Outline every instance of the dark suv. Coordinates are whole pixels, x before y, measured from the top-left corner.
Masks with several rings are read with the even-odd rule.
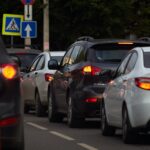
[[[4,45],[0,36],[0,150],[10,149],[15,150],[23,150],[24,148],[24,142],[23,123],[23,113],[21,97],[20,84],[20,79],[19,75],[18,66],[11,58],[7,53]]]
[[[100,105],[102,94],[104,90],[106,85],[111,79],[112,74],[120,62],[123,57],[124,57],[128,51],[134,47],[141,46],[150,46],[150,42],[141,41],[119,40],[101,40],[85,37],[80,38],[74,43],[69,47],[59,66],[55,60],[49,61],[49,67],[52,69],[57,69],[56,73],[54,74],[54,78],[50,84],[49,96],[48,115],[50,121],[61,121],[66,114],[68,118],[68,125],[71,127],[75,127],[82,124],[86,117],[100,117]]]

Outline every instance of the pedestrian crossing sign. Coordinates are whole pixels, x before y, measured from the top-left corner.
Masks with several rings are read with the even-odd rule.
[[[8,14],[3,14],[3,18],[2,33],[4,35],[21,36],[19,35],[21,35],[20,32],[21,23],[23,20],[23,15]]]

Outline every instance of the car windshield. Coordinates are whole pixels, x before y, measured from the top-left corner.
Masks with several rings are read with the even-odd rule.
[[[144,67],[146,68],[150,68],[150,60],[149,62],[150,58],[150,52],[144,52],[144,56],[143,54],[144,58]]]
[[[22,68],[26,68],[29,67],[34,59],[38,54],[9,54],[13,56],[13,55],[19,57],[19,58],[21,62],[21,66]]]

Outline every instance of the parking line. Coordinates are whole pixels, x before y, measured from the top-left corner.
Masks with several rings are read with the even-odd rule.
[[[88,150],[98,150],[98,149],[94,147],[84,143],[78,143],[76,144]]]
[[[50,133],[64,139],[70,141],[74,141],[76,139],[73,139],[73,138],[58,132],[54,131],[50,131],[49,133]]]
[[[48,129],[37,124],[30,122],[25,123],[36,128],[43,130],[48,130]]]

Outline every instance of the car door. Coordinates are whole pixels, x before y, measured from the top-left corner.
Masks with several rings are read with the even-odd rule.
[[[40,57],[38,57],[32,64],[29,70],[29,72],[24,75],[22,81],[23,94],[23,98],[24,100],[29,102],[30,103],[34,103],[33,99],[34,100],[33,94],[34,84],[34,83],[32,79],[34,75],[34,71],[36,70],[36,65],[37,67],[38,62],[40,59]]]
[[[132,70],[133,70],[138,58],[138,56],[137,52],[135,52],[133,51],[125,69],[124,73],[122,74],[120,78],[120,82],[118,84],[118,90],[119,94],[118,97],[118,101],[115,103],[117,104],[116,107],[116,118],[119,120],[117,120],[119,125],[121,126],[122,124],[122,107],[123,101],[127,100],[126,99],[126,96],[129,96],[126,94],[130,93],[128,91],[132,89],[130,89],[132,82],[132,78],[135,76],[132,74]],[[130,92],[132,92],[131,90]],[[115,100],[117,100],[116,98]]]
[[[34,71],[34,75],[35,89],[36,87],[38,94],[39,92],[40,99],[42,103],[46,101],[47,99],[46,100],[47,94],[47,84],[48,84],[46,80],[45,79],[45,65],[46,59],[44,54],[42,55],[41,56],[36,68],[36,71]]]
[[[113,111],[112,112],[114,116],[114,120],[116,125],[119,126],[123,125],[122,124],[122,105],[125,97],[126,91],[127,91],[131,81],[132,76],[130,72],[132,71],[135,65],[137,60],[137,56],[138,56],[136,52],[133,52],[128,55],[123,63],[124,64],[123,71],[114,81],[115,81],[114,84],[114,88],[112,92],[114,92],[113,102],[112,107]]]
[[[66,106],[66,99],[67,95],[66,95],[68,87],[68,77],[66,71],[67,73],[68,66],[71,62],[70,60],[70,56],[74,47],[70,47],[62,59],[59,70],[56,70],[56,71],[54,75],[54,80],[52,82],[53,89],[53,93],[55,97],[55,101],[57,106],[58,111],[63,112],[65,112]]]
[[[120,101],[120,95],[122,91],[121,87],[122,81],[122,74],[124,74],[125,69],[129,60],[131,56],[131,54],[128,54],[126,58],[122,61],[121,65],[118,67],[115,77],[115,79],[110,82],[108,87],[107,90],[107,97],[105,101],[107,112],[108,119],[111,123],[116,125],[117,123],[118,125],[118,120],[119,116],[117,115],[119,110],[117,110],[122,108],[119,107]]]
[[[72,47],[72,51],[71,53],[69,52],[70,53],[70,57],[69,57],[68,61],[64,62],[66,63],[63,62],[64,67],[63,65],[61,69],[60,69],[62,74],[60,78],[59,79],[60,83],[59,81],[59,91],[56,92],[60,94],[58,94],[56,95],[57,99],[58,101],[58,99],[62,99],[63,96],[63,100],[61,100],[61,103],[59,100],[58,104],[59,102],[59,106],[65,113],[67,110],[67,106],[68,108],[66,101],[68,95],[66,95],[70,93],[67,93],[69,88],[69,86],[72,81],[72,77],[71,72],[72,72],[74,67],[73,67],[78,54],[80,50],[80,46],[79,45],[75,45]]]

